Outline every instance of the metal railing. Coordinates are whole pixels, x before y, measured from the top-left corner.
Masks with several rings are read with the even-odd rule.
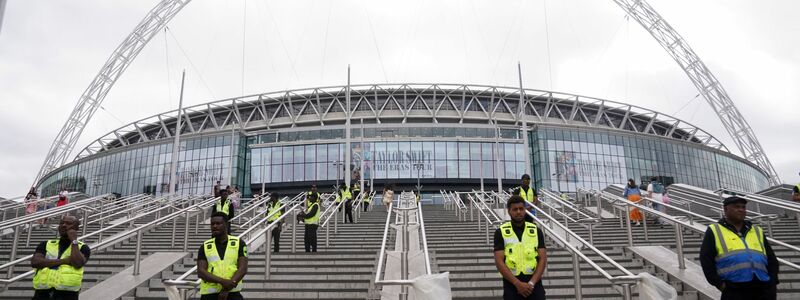
[[[300,193],[282,205],[279,210],[282,210],[291,205],[292,206],[276,220],[262,227],[273,214],[269,214],[263,218],[257,218],[260,219],[237,237],[244,239],[246,243],[252,249],[259,249],[259,245],[254,244],[260,237],[264,236],[265,266],[265,275],[267,280],[270,276],[271,260],[270,242],[272,229],[287,218],[295,216],[297,211],[301,211],[305,198],[305,193]],[[186,290],[195,288],[200,285],[201,281],[199,278],[195,280],[186,280],[198,270],[196,265],[187,271],[174,280],[166,279],[162,281],[166,288],[171,289],[178,289],[179,298],[172,298],[173,294],[169,294],[171,300],[181,300],[186,298]],[[292,252],[295,252],[296,223],[291,219],[292,227]],[[259,227],[260,230],[256,231]]]
[[[536,216],[527,210],[526,214],[532,218],[546,234],[546,236],[553,238],[559,244],[572,254],[573,262],[573,277],[575,292],[575,299],[582,299],[582,287],[580,268],[580,264],[581,260],[588,264],[613,284],[621,287],[623,297],[626,300],[632,299],[632,285],[638,284],[639,278],[600,250],[593,246],[593,242],[589,242],[560,222],[541,208],[526,201],[526,206],[533,206],[537,212]],[[583,253],[581,249],[586,249],[593,252],[625,275],[615,276],[611,274],[593,260]],[[561,228],[564,233],[563,237],[553,228],[543,225],[546,223],[540,217],[545,218],[551,226],[555,225]],[[579,248],[570,243],[570,238],[575,240],[583,246]],[[487,228],[491,220],[487,214],[483,214]],[[497,227],[506,221],[491,224]],[[562,213],[561,211],[556,210],[557,212]],[[545,202],[539,201],[540,204]]]
[[[114,235],[108,239],[90,245],[91,248],[98,252],[104,249],[129,239],[134,234],[136,234],[136,248],[134,264],[134,275],[138,275],[141,258],[141,248],[142,232],[149,229],[160,225],[168,221],[173,218],[176,218],[185,212],[188,220],[188,212],[196,207],[211,203],[215,199],[211,199],[204,202],[196,204],[158,219],[120,233]],[[21,263],[29,261],[33,255],[29,255],[18,259],[14,259],[12,254],[12,261],[0,266],[0,270],[8,268],[7,275],[8,278],[0,279],[0,284],[7,285],[27,277],[33,274],[35,270],[31,270],[13,277],[13,270],[15,266]],[[78,237],[78,240],[83,241],[96,235],[100,235],[105,232],[113,230],[120,226],[127,225],[127,222],[121,222],[101,229],[92,233]],[[145,218],[150,216],[150,214],[144,214],[133,218],[134,221],[140,219]],[[188,231],[185,235],[184,244],[188,243]],[[171,207],[161,207],[158,211],[165,209],[171,209]],[[88,217],[84,212],[84,220]],[[187,222],[187,231],[188,229],[188,221]]]
[[[412,193],[403,192],[397,201],[399,207],[395,207],[394,201],[389,204],[389,209],[387,214],[381,246],[378,258],[378,265],[375,274],[374,283],[376,286],[397,285],[401,286],[401,291],[399,295],[399,299],[403,300],[408,298],[408,287],[412,285],[415,281],[408,278],[409,274],[409,242],[408,229],[409,225],[419,224],[420,236],[422,241],[425,269],[427,275],[431,274],[431,265],[427,242],[424,220],[422,213],[421,204],[417,204]],[[403,231],[400,237],[402,240],[400,252],[400,279],[381,279],[381,274],[383,274],[386,254],[386,246],[388,242],[390,223],[393,212],[396,216],[396,223],[402,222],[396,228]],[[416,210],[418,220],[417,223],[409,222],[409,211]]]
[[[355,210],[356,216],[355,222],[358,223],[359,219],[361,216],[362,209],[360,208],[363,206],[366,199],[370,199],[369,203],[372,203],[374,200],[375,191],[371,191],[368,193],[361,192],[357,198],[355,204],[354,202],[353,209]]]
[[[632,232],[632,226],[630,220],[630,216],[627,212],[631,206],[637,209],[644,215],[649,214],[654,215],[674,225],[675,231],[676,250],[678,257],[678,265],[680,269],[685,269],[684,254],[683,243],[684,245],[684,238],[683,229],[688,228],[699,233],[704,234],[706,229],[701,226],[695,226],[695,219],[703,220],[709,223],[704,225],[716,223],[715,219],[670,204],[658,203],[664,206],[684,214],[691,216],[687,220],[665,213],[642,204],[632,202],[627,199],[621,197],[607,192],[602,192],[598,194],[598,200],[602,199],[607,201],[613,205],[622,205],[626,208],[623,213],[627,222],[626,230],[628,239],[628,246],[633,247],[634,243]],[[788,244],[770,237],[766,237],[770,243],[781,246],[787,249],[800,253],[800,248]],[[800,265],[795,264],[784,259],[778,258],[778,261],[795,269],[800,270]],[[646,197],[642,197],[642,201],[654,202],[654,200]],[[647,227],[644,227],[645,234],[647,234]]]
[[[43,198],[38,198],[31,200],[23,200],[22,202],[18,202],[8,203],[0,206],[0,211],[2,211],[2,215],[0,215],[0,223],[6,222],[7,216],[7,212],[14,211],[15,215],[14,219],[15,218],[19,217],[20,211],[24,212],[26,207],[31,204],[37,205],[37,212],[38,210],[38,206],[43,205],[46,210],[48,203],[55,203],[59,196],[57,195]],[[66,195],[70,198],[82,194],[77,192],[71,192]],[[8,201],[13,201],[10,199],[5,199]],[[14,200],[19,198],[15,198]],[[82,200],[78,200],[77,202]]]
[[[569,227],[569,223],[571,222],[587,229],[589,234],[589,243],[594,245],[593,232],[593,228],[601,223],[600,222],[599,218],[590,216],[567,201],[565,201],[559,196],[546,189],[541,189],[539,197],[539,203],[544,206],[549,210],[549,215],[551,215],[555,212],[561,216],[564,222],[564,226]],[[561,210],[560,210],[544,200],[548,200],[556,202],[560,205]],[[575,217],[571,216],[567,211],[568,208],[571,211]],[[570,236],[566,234],[566,240],[570,242]]]
[[[339,202],[334,202],[334,204],[329,206],[321,216],[322,221],[320,227],[325,227],[325,242],[326,248],[329,247],[330,235],[330,226],[328,226],[330,220],[333,219],[334,221],[334,233],[337,234],[338,232],[338,216],[339,212],[347,200],[343,200]],[[343,212],[342,214],[343,218],[345,215]],[[344,218],[341,222],[344,223]]]
[[[48,218],[60,215],[77,210],[84,209],[96,204],[96,202],[104,201],[106,197],[114,196],[111,194],[105,194],[79,201],[72,202],[63,206],[55,207],[7,220],[3,222],[0,222],[0,231],[36,220],[44,218]]]

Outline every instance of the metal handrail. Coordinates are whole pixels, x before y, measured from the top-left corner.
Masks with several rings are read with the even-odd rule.
[[[560,198],[560,196],[556,195],[551,191],[543,188],[540,192],[540,196],[545,196],[559,203],[562,208],[567,208],[578,214],[582,216],[579,220],[600,220],[595,217],[593,217],[586,213],[582,211],[572,203],[571,203]]]
[[[558,225],[566,234],[565,238],[561,236],[552,229],[547,226],[537,226],[547,232],[547,236],[553,237],[560,244],[573,254],[573,272],[576,295],[576,299],[582,299],[579,263],[579,258],[586,262],[612,283],[619,285],[623,288],[623,293],[624,299],[631,299],[631,284],[638,284],[639,278],[631,272],[598,249],[593,246],[593,242],[584,240],[581,236],[571,230],[565,225],[558,222],[556,218],[545,212],[539,207],[526,201],[524,203],[528,206],[532,206],[537,210],[537,215],[534,215],[529,211],[525,212],[538,224],[545,224],[538,216],[540,214],[550,220],[552,224]],[[568,238],[571,236],[583,245],[583,247],[592,251],[626,275],[621,276],[613,276],[587,256],[579,249],[570,243]],[[491,219],[486,214],[482,214],[486,220],[487,233]],[[502,223],[498,222],[491,225],[497,226]],[[487,235],[487,244],[488,242],[488,233]],[[541,201],[538,203],[545,203]]]
[[[733,189],[727,188],[722,188],[714,191],[716,193],[721,194],[719,193],[734,194],[743,196],[749,201],[754,202],[758,204],[762,204],[782,209],[800,213],[800,204],[796,204],[796,203],[762,195],[744,192]]]
[[[620,202],[627,206],[633,206],[641,211],[655,215],[674,224],[677,244],[679,267],[681,269],[685,269],[683,249],[683,240],[682,227],[686,227],[703,234],[706,231],[693,225],[693,220],[687,221],[681,220],[674,216],[634,202],[607,192],[603,192],[598,195],[613,204]],[[668,204],[661,204],[665,206],[681,212],[689,214],[694,217],[714,223],[715,219]],[[800,252],[800,248],[788,244],[770,237],[766,237],[768,241],[784,247],[793,251]],[[629,214],[626,213],[627,219],[627,230],[629,246],[633,247],[633,240]],[[795,269],[800,270],[800,266],[778,257],[778,261]],[[642,199],[653,201],[653,200],[642,196]]]
[[[53,208],[16,218],[0,223],[0,231],[43,218],[48,218],[87,207],[97,201],[102,201],[104,196],[105,197],[113,194],[105,194],[94,197],[83,200],[70,203],[63,206]]]
[[[478,197],[476,194],[474,198],[473,196],[475,193],[479,193],[481,192],[476,192],[472,194],[467,194],[468,199],[480,210],[484,210],[488,213],[484,213],[490,215],[492,216],[490,217],[494,217],[494,221],[502,221],[502,217],[501,219],[494,210],[488,205],[483,197]]]
[[[718,212],[721,217],[724,211],[721,207],[722,204],[721,201],[717,201],[715,206],[704,202],[713,202],[709,200],[701,198],[699,198],[703,196],[693,195],[693,193],[687,192],[680,190],[671,190],[669,194],[671,198],[678,198],[696,205],[699,205],[708,209],[714,211]],[[754,215],[753,217],[747,216],[745,217],[749,219],[757,218],[769,218],[774,219],[778,217],[777,215],[773,214],[763,214],[759,212],[755,211],[750,211],[750,214]],[[663,203],[648,198],[651,201],[659,204]],[[688,199],[693,196],[698,198],[696,199]],[[692,191],[695,192],[700,193],[700,191]],[[647,197],[642,196],[642,198],[647,198]]]
[[[214,199],[210,199],[204,202],[199,203],[168,215],[160,219],[158,219],[116,235],[109,239],[97,243],[89,247],[96,249],[103,249],[115,244],[123,241],[129,238],[131,234],[136,233],[137,235],[137,244],[136,257],[134,263],[134,275],[138,275],[138,271],[141,258],[141,253],[140,249],[141,245],[141,235],[142,231],[162,224],[176,217],[185,212],[187,216],[189,211],[208,203]],[[0,284],[7,285],[33,274],[35,270],[31,270],[14,277],[4,279],[0,279]],[[0,266],[0,269],[9,268],[8,277],[13,273],[13,266],[29,259],[33,256],[31,254],[23,259],[18,259]],[[103,231],[106,231],[114,227],[106,227],[92,234],[98,234]],[[78,239],[84,238],[83,236]]]
[[[38,204],[41,202],[51,201],[57,199],[60,195],[53,195],[55,196],[50,196],[42,198],[35,198],[34,200],[26,202],[24,199],[25,196],[11,199],[5,199],[8,201],[13,201],[15,202],[8,204],[4,205],[0,205],[0,210],[3,210],[19,208],[23,208],[28,205],[34,203]],[[78,192],[69,192],[67,195],[68,197],[83,194]],[[18,202],[14,201],[17,199],[23,199],[23,202]],[[84,200],[79,200],[82,201]]]
[[[167,279],[161,281],[166,286],[173,286],[180,289],[194,288],[200,285],[201,279],[190,281],[185,279],[197,271],[197,266],[195,265],[177,278],[173,280]],[[250,238],[245,241],[247,244],[251,244],[256,239],[260,236],[265,234],[269,235],[274,226],[287,217],[294,211],[299,209],[302,205],[303,201],[296,201],[287,213],[281,215],[281,217],[274,222],[268,225],[256,233],[249,236]],[[240,239],[249,234],[254,230],[265,223],[268,218],[262,218],[258,223],[254,224],[249,228],[238,236]],[[265,262],[266,268],[265,272],[268,277],[270,267],[269,266],[269,247],[264,247],[266,252]],[[270,243],[268,235],[265,239],[265,243]],[[284,207],[289,204],[287,202]],[[303,195],[304,193],[299,194]]]
[[[418,212],[418,221],[420,225],[421,236],[423,247],[423,251],[425,260],[426,274],[431,275],[432,274],[430,257],[428,247],[426,231],[422,209],[423,204],[422,206],[421,202],[417,204]]]
[[[388,211],[385,223],[384,231],[383,235],[382,242],[379,254],[379,258],[374,282],[377,284],[380,280],[380,276],[382,272],[384,262],[384,258],[386,250],[386,246],[388,238],[388,233],[390,226],[391,217],[394,203],[389,203]]]
[[[388,239],[388,230],[390,226],[391,212],[396,210],[404,212],[403,228],[404,232],[404,248],[401,252],[401,278],[406,276],[408,271],[407,263],[407,253],[405,253],[408,241],[407,239],[408,211],[412,210],[416,210],[420,213],[420,205],[401,207],[394,207],[394,203],[389,203],[389,212],[387,216],[381,248],[379,255],[379,260],[374,283],[376,285],[399,285],[404,287],[401,293],[401,298],[406,293],[405,289],[414,283],[414,280],[406,279],[387,280],[385,279],[381,280],[380,276],[383,272],[383,267],[385,259],[386,244]],[[427,241],[425,237],[423,240],[423,250],[425,253],[426,274],[430,274],[430,259],[427,250]],[[399,205],[406,203],[415,203],[415,201],[409,201],[408,197],[404,197],[402,193],[398,200]],[[420,224],[420,229],[424,225]],[[424,230],[422,233],[424,238]]]

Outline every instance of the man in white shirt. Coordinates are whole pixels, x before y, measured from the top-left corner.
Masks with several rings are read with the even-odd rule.
[[[659,182],[657,177],[651,177],[651,181],[647,188],[648,198],[652,199],[653,208],[658,211],[665,212],[665,208],[662,204],[663,202],[664,186]],[[660,218],[656,219],[656,223],[660,225],[664,225],[664,221]]]

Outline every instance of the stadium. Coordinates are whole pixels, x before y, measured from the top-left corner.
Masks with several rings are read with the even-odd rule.
[[[269,190],[289,193],[301,191],[316,183],[323,191],[346,179],[360,178],[364,187],[392,184],[410,190],[419,182],[424,194],[443,190],[468,190],[479,186],[496,190],[499,183],[504,190],[518,185],[521,174],[531,173],[536,187],[575,193],[578,187],[599,189],[635,178],[638,183],[658,175],[666,184],[685,183],[704,188],[737,187],[750,193],[768,188],[767,175],[753,164],[731,153],[727,147],[709,133],[686,122],[662,113],[613,101],[547,91],[523,89],[507,87],[443,84],[399,84],[326,87],[275,92],[222,100],[184,108],[182,114],[177,189],[182,194],[209,194],[216,181],[240,187],[246,197],[261,191],[262,184]],[[178,110],[139,120],[110,132],[83,149],[75,160],[44,176],[39,185],[43,195],[54,195],[61,188],[93,195],[115,193],[124,196],[141,193],[161,194],[168,192],[169,172]]]

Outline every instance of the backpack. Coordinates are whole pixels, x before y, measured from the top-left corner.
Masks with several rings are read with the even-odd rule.
[[[657,182],[654,182],[652,183],[653,187],[653,193],[662,194],[664,193],[664,187],[661,183]]]

